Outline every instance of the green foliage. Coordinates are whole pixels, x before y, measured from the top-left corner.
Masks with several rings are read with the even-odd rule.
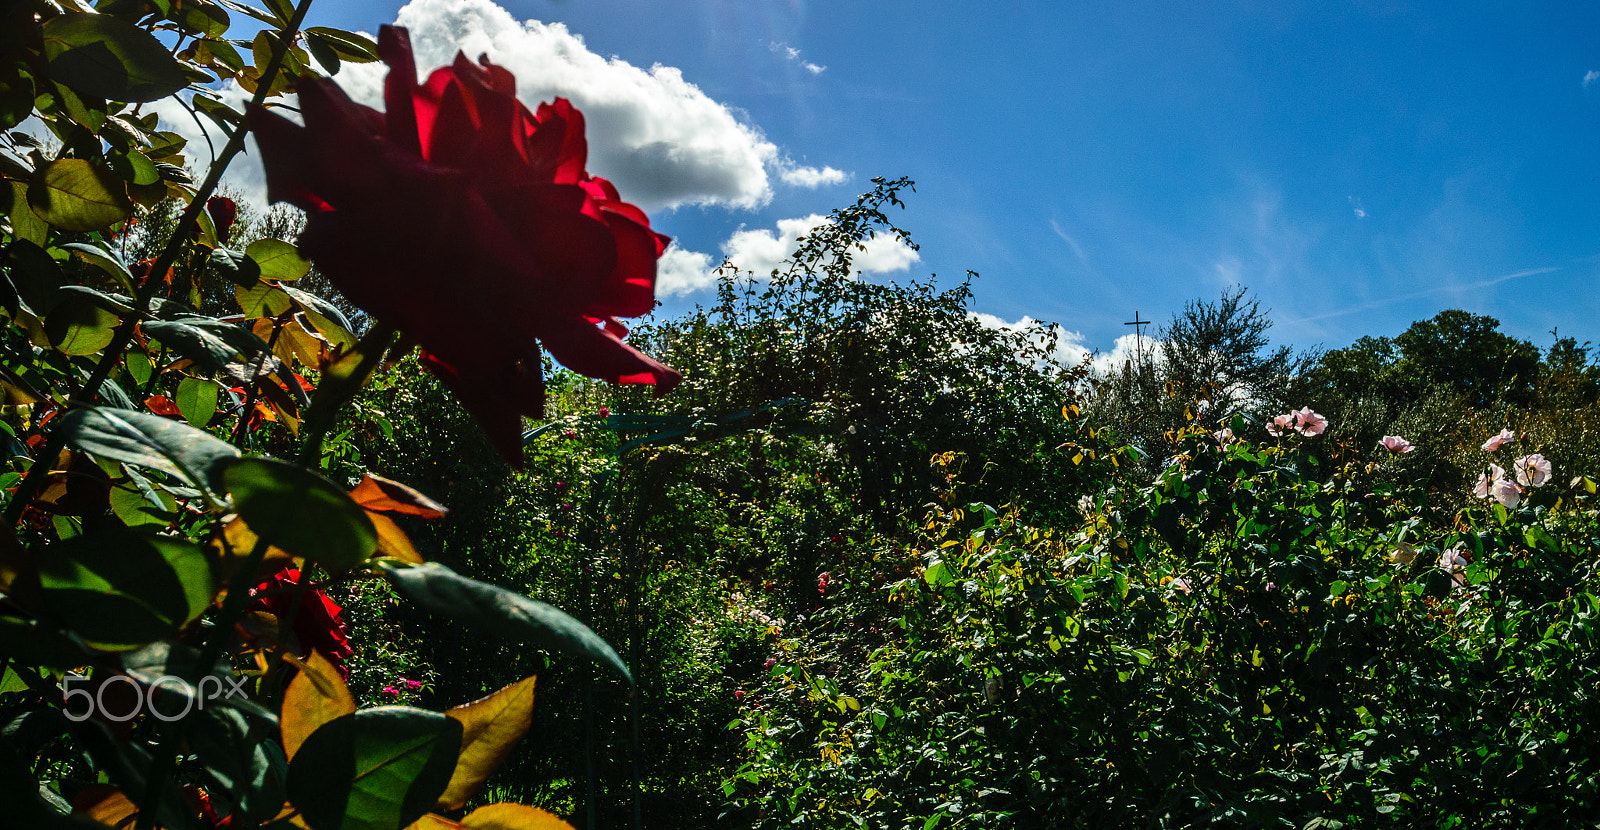
[[[772,669],[756,680],[738,726],[745,737],[745,762],[725,785],[731,810],[754,827],[1229,826],[1548,826],[1600,817],[1591,654],[1597,643],[1596,521],[1587,496],[1544,494],[1523,511],[1465,512],[1453,527],[1411,519],[1415,495],[1337,475],[1329,486],[1303,475],[1301,450],[1218,444],[1199,434],[1185,440],[1179,460],[1148,488],[1120,484],[1097,499],[1086,523],[1071,532],[1030,527],[1018,513],[946,501],[931,510],[915,547],[862,550],[835,580],[808,633],[775,641]],[[1435,564],[1447,550],[1463,550],[1471,562],[1454,575]]]

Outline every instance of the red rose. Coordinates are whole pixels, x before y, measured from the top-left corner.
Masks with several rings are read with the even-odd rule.
[[[419,86],[406,30],[383,26],[378,51],[390,68],[385,90],[386,114],[354,103],[329,79],[304,79],[297,85],[304,128],[257,106],[248,113],[261,150],[271,199],[295,204],[310,214],[298,246],[351,301],[421,344],[427,364],[450,384],[502,453],[515,464],[521,458],[520,414],[542,417],[544,396],[539,341],[560,363],[582,374],[614,382],[654,384],[662,394],[680,381],[679,374],[621,341],[627,330],[615,320],[652,311],[657,260],[671,240],[651,230],[645,213],[621,200],[612,184],[585,171],[587,149],[582,115],[563,98],[531,112],[516,99],[513,76],[485,59],[479,66],[461,56]]]
[[[290,628],[302,651],[314,649],[329,659],[347,680],[349,671],[343,662],[354,653],[348,641],[346,625],[342,619],[342,608],[319,590],[312,589],[306,591]],[[289,613],[293,600],[292,590],[261,598],[248,606],[247,610],[266,611],[281,619]],[[252,595],[269,590],[290,589],[299,579],[299,570],[287,567],[253,589]]]

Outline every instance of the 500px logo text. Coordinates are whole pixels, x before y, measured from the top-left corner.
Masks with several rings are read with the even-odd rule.
[[[64,714],[71,721],[80,722],[96,715],[113,722],[124,722],[132,719],[147,709],[157,719],[169,722],[185,717],[193,709],[203,710],[208,701],[245,696],[244,686],[249,677],[225,678],[207,676],[198,680],[198,687],[179,677],[163,675],[145,687],[128,675],[116,674],[100,683],[95,691],[73,687],[73,683],[94,683],[92,679],[83,675],[68,673],[61,681],[64,703]],[[133,707],[125,713],[109,711],[105,692],[119,681],[127,683],[133,692]],[[163,712],[156,705],[158,689],[168,692],[162,700],[183,700],[181,711]],[[74,696],[82,696],[88,707],[80,714],[73,714]],[[208,681],[213,684],[208,695]],[[115,696],[112,702],[120,702]]]

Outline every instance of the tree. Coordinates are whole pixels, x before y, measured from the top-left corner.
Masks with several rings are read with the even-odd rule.
[[[1499,321],[1494,318],[1451,308],[1428,320],[1415,323],[1393,341],[1400,351],[1397,373],[1408,384],[1444,383],[1454,386],[1472,407],[1483,408],[1502,400],[1523,405],[1531,401],[1539,370],[1540,352],[1532,343],[1513,338],[1499,331]]]
[[[1158,331],[1157,359],[1125,367],[1098,385],[1093,409],[1108,423],[1122,426],[1130,441],[1146,453],[1153,471],[1170,456],[1166,435],[1194,422],[1214,425],[1235,411],[1263,412],[1288,406],[1293,384],[1316,360],[1312,353],[1296,355],[1288,345],[1268,351],[1271,320],[1243,285],[1224,292],[1217,301],[1192,300]]]

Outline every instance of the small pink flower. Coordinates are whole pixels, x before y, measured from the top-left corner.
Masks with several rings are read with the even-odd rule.
[[[1507,443],[1517,440],[1514,432],[1508,429],[1503,429],[1500,433],[1490,438],[1482,445],[1481,449],[1486,452],[1494,452]]]
[[[1295,427],[1303,437],[1314,437],[1324,432],[1328,425],[1327,419],[1309,408],[1305,407],[1293,413],[1295,417]]]
[[[1488,472],[1481,474],[1474,488],[1474,494],[1480,498],[1488,498],[1492,493],[1495,482],[1502,480],[1504,476],[1504,469],[1497,465],[1490,463]]]
[[[764,661],[763,666],[763,670],[770,670],[774,667],[776,663],[775,659],[769,657]]]
[[[1179,576],[1170,581],[1173,588],[1186,594],[1190,594],[1192,589],[1188,580]]]
[[[1492,494],[1493,498],[1507,508],[1514,508],[1519,504],[1522,496],[1522,489],[1513,481],[1506,479],[1499,479],[1493,483]]]
[[[1389,435],[1383,437],[1380,442],[1381,446],[1392,453],[1403,454],[1412,452],[1416,447],[1401,436]]]
[[[392,686],[385,686],[382,690],[383,694],[391,696],[397,696],[400,694],[400,690]]]
[[[400,680],[406,689],[412,691],[416,691],[422,687],[422,682],[401,677]]]
[[[1294,428],[1295,418],[1294,412],[1274,417],[1271,423],[1266,427],[1269,434],[1275,437],[1281,437],[1285,435]]]
[[[1513,468],[1518,482],[1525,486],[1540,487],[1550,479],[1552,474],[1552,464],[1540,454],[1531,454],[1522,457],[1513,462]]]
[[[830,574],[827,572],[822,572],[817,579],[817,589],[819,594],[826,595],[830,582]]]
[[[562,432],[562,437],[571,440],[577,438],[577,434],[576,430],[569,429]]]
[[[603,406],[598,409],[598,413],[599,417],[603,418],[607,418],[611,413],[608,407]]]
[[[741,689],[734,692],[734,698],[736,702],[742,702],[745,696],[745,692]]]
[[[565,493],[568,488],[568,484],[564,481],[556,481],[554,485],[555,488],[558,493]]]
[[[1235,436],[1230,428],[1225,427],[1213,433],[1213,434],[1218,443],[1225,446],[1235,441]]]

